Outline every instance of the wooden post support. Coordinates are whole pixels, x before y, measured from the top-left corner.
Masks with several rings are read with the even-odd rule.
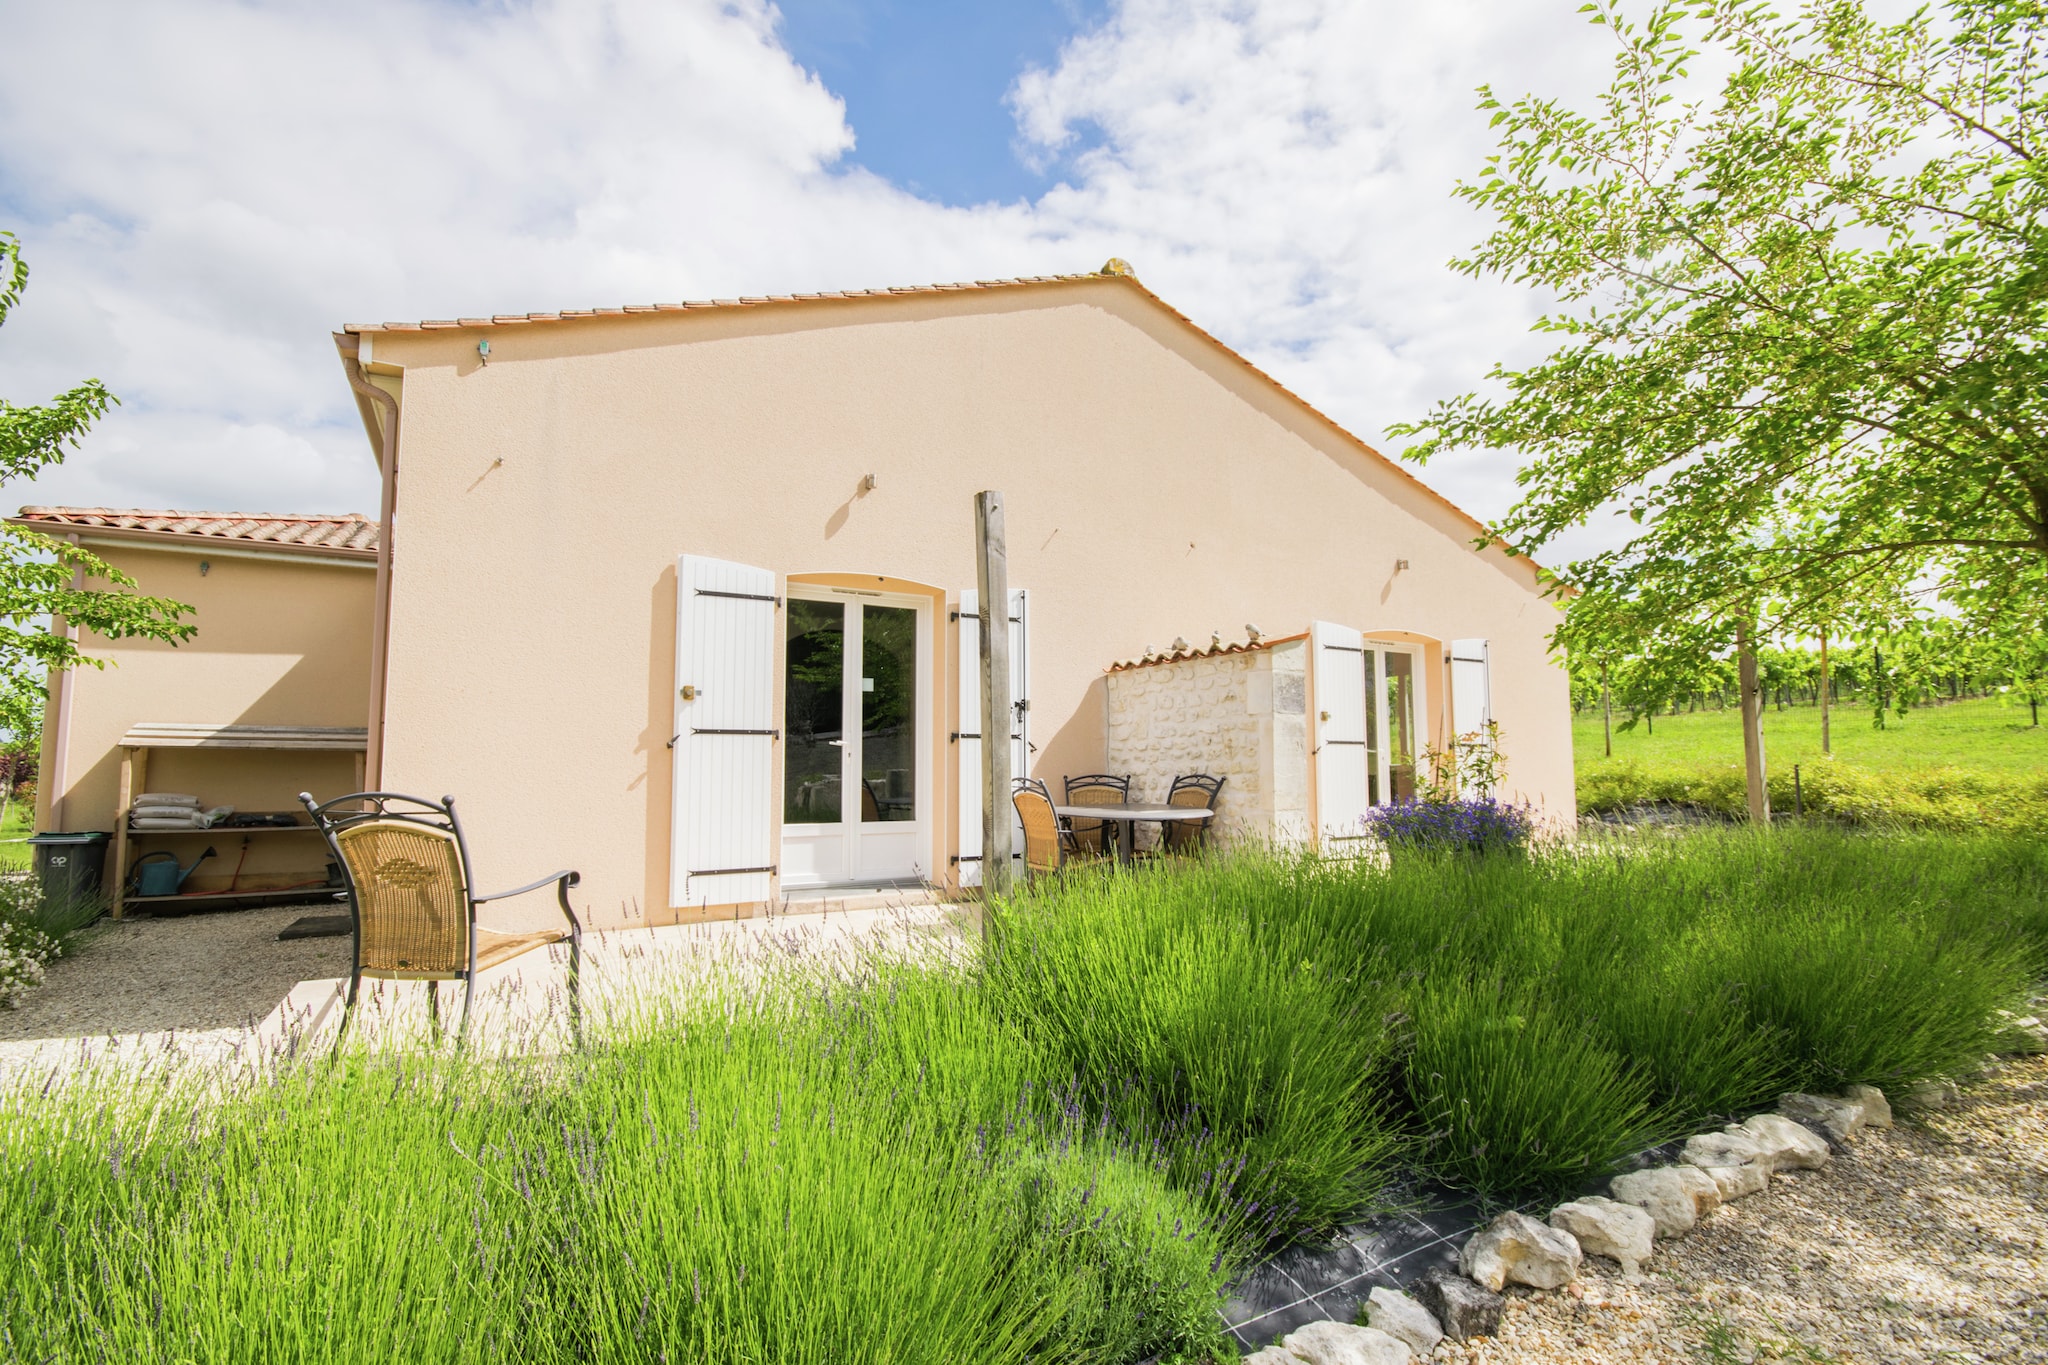
[[[1746,615],[1737,621],[1736,636],[1748,813],[1752,823],[1767,825],[1770,821],[1763,734],[1762,699],[1758,663],[1751,637],[1751,626]]]
[[[146,780],[147,751],[124,746],[122,751],[114,832],[105,879],[108,890],[111,917],[118,920],[124,917],[124,880],[127,858],[129,819],[139,781]]]
[[[1011,737],[1014,721],[1012,712],[1008,581],[1002,494],[984,490],[975,497],[981,698],[982,811],[983,825],[981,880],[984,898],[1006,895],[1012,887]]]
[[[1829,637],[1826,627],[1820,631],[1820,660],[1819,695],[1821,740],[1823,753],[1831,756],[1831,709],[1830,694]]]

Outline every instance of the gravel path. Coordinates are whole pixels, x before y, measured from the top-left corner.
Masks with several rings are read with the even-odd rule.
[[[1440,1349],[1439,1358],[1497,1365],[1632,1362],[2048,1362],[2048,1058],[2017,1059],[1967,1090],[1960,1108],[1901,1120],[1890,1132],[1871,1132],[1826,1171],[1777,1177],[1768,1193],[1722,1208],[1688,1238],[1660,1246],[1638,1283],[1623,1282],[1611,1262],[1591,1257],[1580,1281],[1563,1294],[1513,1295],[1500,1338]]]
[[[269,1013],[297,981],[341,975],[348,970],[350,941],[347,937],[277,941],[277,932],[295,919],[320,910],[302,906],[202,914],[160,919],[104,920],[87,934],[71,956],[49,964],[44,984],[25,993],[12,1009],[0,1010],[0,1042],[248,1027]]]

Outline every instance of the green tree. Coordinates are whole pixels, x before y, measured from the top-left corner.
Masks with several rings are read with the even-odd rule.
[[[1739,0],[1655,3],[1634,23],[1611,0],[1586,7],[1618,40],[1615,77],[1590,114],[1533,95],[1509,103],[1483,89],[1501,149],[1458,195],[1496,218],[1495,230],[1456,268],[1528,283],[1558,300],[1537,328],[1560,339],[1551,355],[1525,370],[1493,369],[1489,389],[1445,401],[1406,431],[1415,461],[1458,446],[1524,452],[1523,497],[1494,530],[1513,549],[1530,552],[1603,510],[1620,510],[1635,525],[1626,543],[1565,570],[1578,592],[1559,639],[1568,648],[1713,652],[1844,617],[1901,614],[1916,580],[2020,592],[2048,561],[2048,370],[2041,344],[2048,301],[2048,185],[2037,47],[2043,0],[1956,0],[1883,25],[1850,0],[1821,0],[1788,19]],[[1693,69],[1705,50],[1730,71],[1715,93],[1693,99]],[[1761,785],[1761,735],[1754,736],[1753,807]]]
[[[15,527],[0,527],[0,728],[17,737],[34,734],[41,722],[42,680],[48,670],[106,663],[83,652],[63,624],[110,638],[144,637],[176,642],[190,637],[196,628],[180,618],[192,609],[182,603],[135,593],[133,580],[88,551],[45,535]],[[26,478],[62,461],[92,424],[118,401],[97,379],[85,381],[41,406],[18,406],[0,398],[0,482]],[[19,303],[29,278],[16,235],[0,230],[0,325]]]

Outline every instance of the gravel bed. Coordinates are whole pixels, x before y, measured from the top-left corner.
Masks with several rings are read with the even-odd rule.
[[[85,933],[72,955],[48,964],[45,983],[25,993],[12,1009],[0,1010],[0,1042],[243,1027],[263,1019],[299,980],[340,976],[348,970],[350,940],[346,937],[278,941],[276,935],[287,923],[321,909],[302,906],[102,922]]]
[[[1627,1283],[1609,1261],[1589,1257],[1579,1282],[1554,1295],[1513,1291],[1500,1338],[1440,1347],[1437,1358],[1505,1365],[1544,1362],[1932,1362],[2048,1362],[2048,1058],[2017,1059],[1967,1090],[1959,1108],[1900,1119],[1892,1130],[1869,1132],[1825,1171],[1778,1176],[1766,1194],[1723,1207],[1684,1240],[1662,1244],[1638,1281]]]

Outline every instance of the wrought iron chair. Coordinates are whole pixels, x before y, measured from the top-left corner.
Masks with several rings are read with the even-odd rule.
[[[391,792],[364,792],[317,804],[307,792],[299,796],[340,866],[353,934],[352,969],[337,1046],[345,1033],[363,978],[428,981],[429,1015],[439,1029],[438,982],[459,979],[465,988],[458,1039],[465,1041],[477,973],[536,949],[567,941],[570,949],[568,993],[572,1031],[581,1046],[580,969],[581,923],[568,901],[568,890],[580,882],[579,872],[563,870],[509,891],[482,896],[473,894],[465,837],[450,796],[438,802]],[[479,926],[476,911],[481,905],[538,890],[553,885],[568,928],[507,934]]]
[[[1104,774],[1090,774],[1064,779],[1066,805],[1111,805],[1128,803],[1131,778]],[[1113,853],[1120,827],[1108,822],[1084,817],[1069,817],[1067,821],[1076,850],[1090,857]]]
[[[1176,776],[1170,789],[1167,804],[1179,807],[1214,809],[1221,789],[1228,778],[1197,774]],[[1162,821],[1162,851],[1169,854],[1181,854],[1195,851],[1208,843],[1212,820],[1203,822],[1183,821]]]

